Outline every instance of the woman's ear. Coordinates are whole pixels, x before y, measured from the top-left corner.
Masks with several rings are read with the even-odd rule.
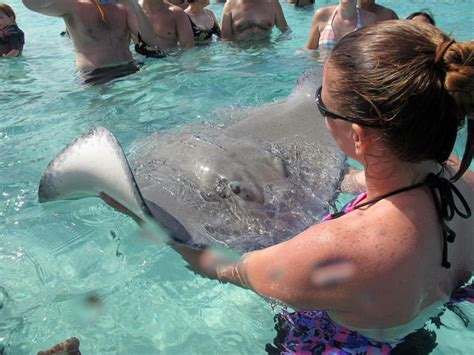
[[[370,142],[370,138],[368,133],[367,128],[355,123],[353,123],[352,126],[352,137],[354,145],[354,149],[356,156],[363,156],[365,153],[368,146]]]

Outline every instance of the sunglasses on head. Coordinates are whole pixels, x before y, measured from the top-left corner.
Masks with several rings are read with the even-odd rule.
[[[315,101],[320,113],[324,117],[343,120],[349,122],[358,124],[369,127],[376,127],[380,129],[381,125],[374,123],[362,122],[361,119],[343,115],[330,111],[325,105],[322,100],[322,85],[317,89]]]

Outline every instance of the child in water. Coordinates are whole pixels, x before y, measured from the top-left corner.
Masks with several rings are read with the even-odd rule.
[[[22,52],[24,44],[24,34],[22,30],[16,25],[16,16],[13,10],[10,6],[6,4],[0,3],[0,57],[18,57]]]

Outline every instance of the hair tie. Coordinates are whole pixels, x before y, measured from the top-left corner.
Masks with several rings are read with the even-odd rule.
[[[445,54],[451,45],[456,42],[453,40],[449,40],[451,41],[445,41],[437,45],[435,53],[435,64],[438,65],[440,64]]]

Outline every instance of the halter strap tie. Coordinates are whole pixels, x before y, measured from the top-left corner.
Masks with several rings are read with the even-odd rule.
[[[443,238],[442,266],[448,269],[452,266],[448,259],[448,243],[454,243],[457,234],[448,226],[447,222],[452,220],[456,214],[463,219],[467,219],[471,217],[472,213],[468,203],[456,186],[449,180],[440,176],[440,173],[436,174],[429,174],[424,182],[419,183],[396,190],[378,197],[366,202],[353,206],[350,210],[354,210],[374,204],[382,200],[397,194],[416,189],[426,185],[430,190],[434,203],[439,222],[442,228]],[[330,215],[334,218],[339,218],[346,214],[345,210]],[[463,211],[456,205],[456,199],[461,203]]]

